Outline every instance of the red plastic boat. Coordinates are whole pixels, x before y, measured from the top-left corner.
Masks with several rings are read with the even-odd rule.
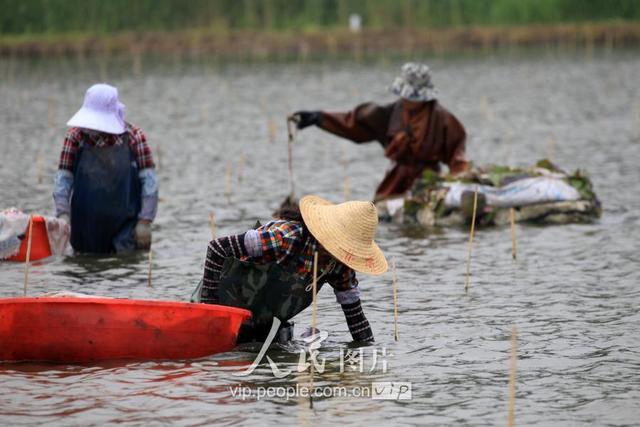
[[[241,323],[252,316],[249,310],[217,305],[162,301],[72,297],[41,297],[0,299],[0,361],[28,361],[83,362],[111,359],[130,359],[145,360],[198,358],[217,353],[228,351],[234,348]]]

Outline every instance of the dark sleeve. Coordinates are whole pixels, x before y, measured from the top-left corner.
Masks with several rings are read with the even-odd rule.
[[[468,169],[469,165],[466,156],[466,132],[463,126],[454,115],[446,111],[445,128],[445,157],[444,162],[448,165],[451,176],[453,175],[464,172]]]
[[[369,342],[374,341],[372,330],[362,308],[360,300],[354,302],[349,304],[341,304],[350,332],[354,341],[361,342]]]
[[[383,106],[372,103],[365,103],[359,105],[349,112],[321,112],[321,118],[318,126],[324,130],[341,137],[360,143],[374,141],[378,141],[384,145],[387,141],[387,131],[394,104]]]
[[[220,275],[225,259],[229,257],[240,258],[247,255],[244,243],[244,234],[234,235],[219,238],[211,241],[208,246],[205,263],[201,298],[201,302],[206,303],[215,304],[219,302],[219,297],[218,292],[220,279]]]

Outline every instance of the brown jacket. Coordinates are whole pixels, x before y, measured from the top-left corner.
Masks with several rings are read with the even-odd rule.
[[[327,131],[358,143],[377,141],[385,148],[385,155],[396,162],[376,190],[376,199],[403,194],[412,187],[415,181],[425,169],[440,171],[440,162],[448,164],[451,174],[463,172],[469,167],[465,155],[465,146],[466,134],[463,126],[456,118],[436,101],[427,102],[417,111],[412,112],[404,111],[402,99],[393,103],[382,106],[372,103],[364,103],[345,113],[334,113],[322,112],[321,120],[318,126]],[[424,127],[424,120],[428,120],[428,125]]]

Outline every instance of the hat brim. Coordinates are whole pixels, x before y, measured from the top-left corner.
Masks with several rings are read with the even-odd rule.
[[[368,248],[355,248],[345,239],[343,234],[332,225],[332,219],[327,217],[324,208],[334,204],[317,196],[306,196],[300,202],[300,210],[308,230],[325,249],[336,259],[350,268],[357,272],[374,275],[384,274],[388,269],[388,264],[382,251],[373,240]]]
[[[82,106],[67,123],[67,126],[74,127],[78,127],[105,132],[111,134],[122,134],[125,130],[124,121],[114,114],[98,112]]]

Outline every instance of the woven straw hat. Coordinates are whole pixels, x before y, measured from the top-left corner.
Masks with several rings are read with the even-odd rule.
[[[376,275],[380,275],[387,271],[388,265],[383,253],[374,241],[378,220],[377,210],[372,202],[358,201],[350,201],[335,205],[328,201],[316,196],[309,195],[300,199],[300,209],[305,223],[309,231],[327,251],[339,261],[356,271]]]

